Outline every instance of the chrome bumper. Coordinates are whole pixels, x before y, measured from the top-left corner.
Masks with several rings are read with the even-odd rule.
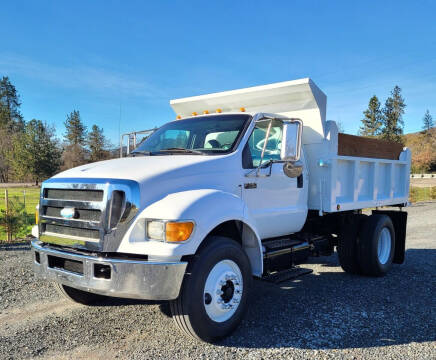
[[[55,281],[71,287],[94,293],[115,297],[155,300],[172,300],[178,297],[187,265],[187,262],[158,262],[116,259],[89,256],[61,251],[46,247],[40,241],[32,241],[33,268],[38,277]],[[70,271],[60,266],[66,259],[79,267],[80,271]],[[107,270],[103,277],[95,272],[103,268]]]

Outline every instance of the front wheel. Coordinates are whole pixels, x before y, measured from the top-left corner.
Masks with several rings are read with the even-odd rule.
[[[215,237],[208,239],[209,244],[196,254],[187,271],[181,292],[178,299],[170,302],[171,311],[174,319],[179,328],[187,334],[203,341],[212,342],[229,335],[239,324],[246,310],[252,279],[250,263],[245,253],[239,244],[233,240],[222,237]]]

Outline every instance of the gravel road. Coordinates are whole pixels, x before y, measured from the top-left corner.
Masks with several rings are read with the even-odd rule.
[[[336,256],[315,259],[303,267],[312,268],[314,273],[277,285],[260,281],[255,282],[252,302],[246,318],[233,336],[215,345],[197,342],[183,336],[173,324],[167,304],[113,299],[100,306],[86,307],[70,303],[60,298],[51,284],[36,280],[32,275],[29,245],[0,246],[0,359],[18,359],[39,357],[49,359],[188,359],[231,359],[236,358],[261,359],[301,359],[306,358],[329,359],[436,359],[436,202],[416,204],[408,209],[409,218],[406,262],[402,265],[395,265],[389,275],[383,278],[370,278],[348,275],[341,271]]]

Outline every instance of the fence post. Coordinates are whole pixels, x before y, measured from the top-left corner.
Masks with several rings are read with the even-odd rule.
[[[8,191],[9,190],[5,189],[5,204],[6,216],[9,216],[9,206],[8,195]],[[10,242],[12,241],[12,236],[10,228],[6,228],[7,234],[7,241]]]

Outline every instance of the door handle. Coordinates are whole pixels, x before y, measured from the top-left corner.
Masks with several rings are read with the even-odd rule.
[[[257,183],[244,183],[244,189],[253,189],[257,188]]]

